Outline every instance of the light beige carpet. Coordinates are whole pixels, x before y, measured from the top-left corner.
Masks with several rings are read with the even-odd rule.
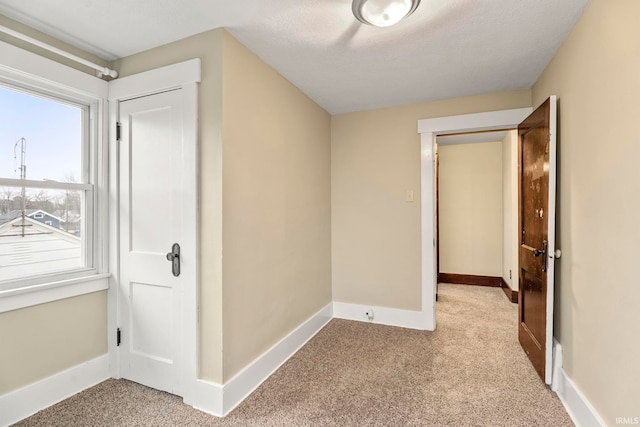
[[[445,284],[440,286],[436,332],[425,332],[344,320],[333,320],[225,419],[219,419],[184,405],[178,397],[123,380],[109,380],[34,415],[18,424],[22,426],[531,426],[562,426],[573,425],[557,396],[545,387],[529,363],[517,340],[517,306],[508,301],[501,289]]]

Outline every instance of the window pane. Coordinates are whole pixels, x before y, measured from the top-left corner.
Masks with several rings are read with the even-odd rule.
[[[52,180],[66,182],[82,182],[82,108],[72,105],[28,94],[0,86],[0,177],[20,179],[24,176],[27,180]]]
[[[77,269],[88,266],[85,260],[83,239],[85,232],[84,191],[37,189],[24,189],[24,198],[21,187],[2,187],[0,191],[0,281],[9,280],[50,273]]]

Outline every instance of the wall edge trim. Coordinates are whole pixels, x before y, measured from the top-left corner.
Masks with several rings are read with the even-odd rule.
[[[491,276],[473,275],[465,274],[443,273],[438,273],[438,282],[456,284],[480,286],[497,287],[502,287],[502,278],[497,276]]]
[[[424,312],[383,307],[379,306],[356,304],[340,302],[333,302],[333,308],[334,318],[372,323],[420,330],[431,330],[428,323],[428,319]],[[371,322],[365,315],[366,310],[373,310],[374,316]]]
[[[196,380],[192,391],[193,393],[189,402],[185,398],[184,403],[189,405],[198,410],[220,418],[224,416],[223,409],[223,386],[217,383],[201,379]]]
[[[0,413],[0,425],[4,426],[15,423],[97,384],[110,378],[109,369],[109,354],[105,354],[84,362],[23,387],[9,392],[0,397],[0,407],[4,409]]]
[[[502,289],[509,300],[513,303],[518,303],[518,291],[516,290],[511,289],[511,288],[505,280],[504,278],[501,278],[501,285]]]
[[[584,426],[593,426],[606,427],[605,423],[592,405],[563,369],[559,367],[558,385],[558,389],[556,393],[575,425],[579,427]]]
[[[553,379],[551,389],[556,393],[571,419],[577,427],[597,427],[605,427],[606,424],[590,402],[562,367],[563,362],[562,347],[560,343],[554,337],[553,361]]]
[[[210,412],[216,415],[226,416],[257,388],[290,358],[295,354],[312,338],[329,323],[333,316],[333,306],[331,302],[324,307],[299,325],[299,326],[253,361],[222,386],[222,404],[217,406],[218,412]]]

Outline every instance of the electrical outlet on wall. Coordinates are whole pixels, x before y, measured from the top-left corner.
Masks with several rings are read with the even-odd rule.
[[[512,280],[512,271],[510,268],[509,273],[509,279]]]
[[[374,317],[374,313],[372,309],[367,309],[365,312],[365,316],[369,321],[373,321]]]

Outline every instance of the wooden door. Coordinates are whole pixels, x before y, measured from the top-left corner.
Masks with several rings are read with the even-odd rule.
[[[547,384],[551,384],[552,360],[554,281],[556,153],[556,98],[553,96],[548,99],[518,126],[519,144],[519,199],[518,210],[520,235],[519,240],[519,341],[539,375]]]
[[[183,244],[183,233],[181,208],[188,189],[183,189],[183,155],[184,147],[181,89],[170,91],[119,102],[119,116],[121,125],[120,156],[120,281],[119,324],[122,331],[119,351],[121,376],[153,388],[181,395],[181,382],[182,352],[181,348],[183,275],[174,269],[174,262],[166,257],[175,244]],[[188,256],[194,249],[183,247],[181,253]]]

